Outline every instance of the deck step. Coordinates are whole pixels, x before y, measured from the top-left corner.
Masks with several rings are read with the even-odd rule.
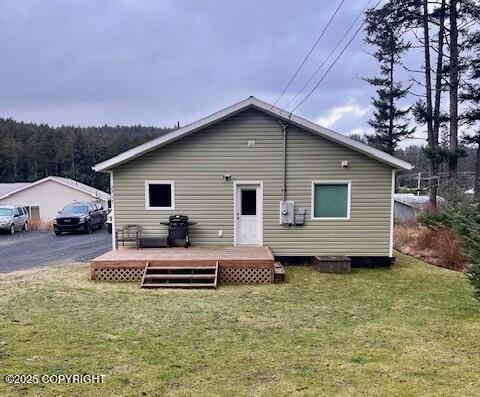
[[[149,270],[189,270],[193,269],[198,270],[216,270],[216,265],[212,266],[177,266],[174,265],[170,266],[149,266]]]
[[[170,274],[147,274],[145,275],[145,279],[213,279],[215,278],[215,274],[177,274],[174,273]]]
[[[194,284],[188,283],[148,283],[143,285],[142,284],[142,288],[216,288],[216,285],[213,283],[192,283]]]
[[[331,273],[351,273],[351,259],[346,256],[314,256],[313,259],[313,264],[315,269],[320,272]]]
[[[281,282],[285,281],[285,270],[283,266],[280,262],[275,262],[274,265],[274,282]]]
[[[141,288],[216,288],[218,277],[218,262],[213,266],[155,266],[151,266],[147,261],[144,271],[141,283]]]

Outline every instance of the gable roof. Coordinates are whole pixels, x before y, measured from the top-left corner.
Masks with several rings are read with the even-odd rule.
[[[4,196],[11,192],[19,189],[30,184],[31,183],[0,183],[0,197]]]
[[[92,169],[98,172],[105,172],[113,168],[167,144],[182,138],[234,115],[249,108],[257,109],[292,124],[344,146],[348,147],[354,150],[397,169],[411,170],[414,167],[408,162],[398,159],[393,156],[343,135],[321,126],[301,117],[292,114],[252,96],[244,100],[221,110],[197,121],[138,146],[97,164]]]
[[[423,209],[429,205],[429,196],[423,195],[418,196],[412,193],[394,193],[394,201],[420,210]],[[445,201],[445,199],[437,195],[437,205],[442,205]]]
[[[110,200],[110,194],[103,191],[82,183],[69,178],[60,177],[54,176],[48,176],[48,177],[41,179],[31,183],[0,184],[0,185],[17,185],[15,189],[10,189],[4,193],[1,189],[0,192],[0,199],[6,198],[12,195],[48,181],[52,181],[69,187],[77,190],[92,196],[92,198],[99,198],[106,201]]]

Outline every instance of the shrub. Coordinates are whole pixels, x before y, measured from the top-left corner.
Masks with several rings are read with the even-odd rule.
[[[413,245],[414,245],[414,248],[421,251],[426,250],[431,250],[432,248],[432,243],[434,232],[433,230],[422,228],[417,235]]]
[[[474,289],[474,294],[477,300],[480,300],[480,263],[470,265],[466,270],[465,273],[468,279],[472,285]]]
[[[435,252],[441,260],[440,266],[454,270],[463,270],[466,262],[465,258],[459,248],[458,239],[455,233],[449,229],[434,230],[428,229],[421,229],[416,238],[414,244],[415,248],[421,251],[428,250]]]
[[[443,211],[430,209],[426,209],[420,213],[417,217],[417,221],[430,229],[435,230],[442,229],[446,227],[450,227],[448,211]]]
[[[419,216],[419,221],[432,230],[438,230],[442,228],[453,230],[459,237],[459,241],[462,252],[471,265],[466,273],[469,280],[478,291],[479,286],[480,242],[480,202],[475,202],[457,207],[450,208],[447,210],[436,214],[427,212]],[[480,300],[480,293],[476,293],[476,297]]]
[[[417,225],[401,224],[397,224],[394,228],[394,245],[395,249],[400,249],[410,243],[416,238],[414,233],[417,229]]]
[[[49,230],[53,228],[52,224],[53,223],[49,221],[45,221],[38,219],[30,219],[29,222],[29,229],[32,230]]]

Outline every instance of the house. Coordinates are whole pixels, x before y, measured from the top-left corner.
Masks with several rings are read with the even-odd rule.
[[[39,219],[46,222],[50,222],[64,206],[72,202],[79,201],[86,201],[99,200],[106,209],[110,198],[110,194],[68,178],[54,176],[50,176],[31,183],[0,183],[0,204],[18,204],[26,207],[32,219]]]
[[[144,234],[152,236],[165,235],[167,229],[160,224],[173,214],[187,214],[196,224],[191,228],[190,235],[193,246],[269,246],[276,257],[331,255],[346,255],[352,258],[371,258],[385,261],[393,256],[393,195],[396,170],[409,170],[413,167],[408,163],[255,98],[250,97],[200,120],[129,150],[94,166],[94,171],[110,173],[114,230],[133,223],[141,225]]]
[[[394,215],[395,221],[400,223],[411,222],[415,222],[418,215],[421,211],[429,207],[429,196],[423,195],[415,195],[411,193],[398,193],[394,195]],[[444,199],[441,197],[437,197],[437,206],[440,206],[444,204]]]

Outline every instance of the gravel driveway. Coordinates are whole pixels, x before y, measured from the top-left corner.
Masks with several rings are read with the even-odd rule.
[[[111,234],[107,233],[105,229],[88,234],[66,235],[57,236],[51,231],[39,231],[17,232],[14,236],[1,234],[0,237],[0,272],[7,272],[52,264],[55,263],[69,261],[76,261],[85,262],[106,252],[111,249]]]

